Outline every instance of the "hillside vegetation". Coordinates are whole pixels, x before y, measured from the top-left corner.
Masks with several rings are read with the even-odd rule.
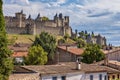
[[[7,34],[7,39],[8,37],[9,44],[20,43],[27,43],[32,44],[35,39],[35,35],[30,35],[24,34],[26,35],[14,34]],[[65,43],[74,43],[76,42],[71,39],[69,37]],[[63,38],[62,36],[54,36],[56,37],[56,41],[57,41]]]
[[[8,40],[9,40],[9,44],[20,43],[31,43],[29,44],[33,43],[34,39],[35,41],[35,36],[33,35],[24,35],[12,34],[7,34]]]

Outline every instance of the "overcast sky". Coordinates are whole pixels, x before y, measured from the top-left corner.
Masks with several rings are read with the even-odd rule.
[[[57,13],[63,13],[63,15],[71,16],[70,17],[70,23],[73,29],[83,30],[85,29],[91,31],[97,32],[95,33],[100,33],[107,37],[109,41],[113,42],[112,41],[112,40],[114,37],[116,38],[120,37],[119,35],[120,31],[118,31],[118,29],[120,30],[120,0],[3,0],[4,4],[3,7],[4,15],[14,16],[14,13],[22,10],[23,9],[25,14],[27,14],[27,17],[30,13],[34,19],[35,17],[36,19],[37,14],[40,13],[42,17],[43,16],[48,16],[49,18],[53,18],[53,16]],[[116,42],[114,39],[113,44],[114,42],[116,43],[119,41],[117,40]],[[116,28],[113,28],[114,27]]]

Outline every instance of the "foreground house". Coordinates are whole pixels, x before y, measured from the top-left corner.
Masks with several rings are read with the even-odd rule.
[[[40,73],[40,80],[99,80],[99,78],[104,79],[102,80],[107,80],[107,73],[104,68],[104,67],[92,65],[87,66],[89,65],[85,64],[80,64],[78,68],[75,67],[76,63],[72,62],[68,63],[62,63],[57,65],[53,65],[37,66],[25,66],[23,67],[37,72]]]
[[[106,58],[105,60],[98,62],[92,64],[97,65],[101,66],[104,65],[105,67],[107,72],[108,80],[116,80],[114,79],[120,80],[120,64],[119,66],[120,62],[114,61],[109,61],[106,65]]]
[[[11,49],[13,53],[12,55],[13,59],[14,57],[15,63],[22,63],[24,61],[23,57],[26,57],[28,54],[28,50],[30,46],[30,44],[18,44],[16,43],[15,45],[11,46],[9,46],[9,49]]]
[[[15,66],[13,72],[9,77],[9,80],[39,80],[39,76],[38,73],[37,73],[34,71],[29,70],[25,68],[19,66]]]
[[[30,73],[24,72],[23,73],[21,69],[20,71],[22,72],[16,73],[11,74],[10,78],[9,79],[10,80],[108,80],[108,75],[112,73],[120,73],[120,71],[117,70],[109,67],[97,65],[95,64],[87,64],[76,62],[77,63],[73,62],[65,62],[67,63],[63,62],[65,63],[61,63],[54,65],[45,65],[37,66],[33,65],[29,66],[25,66],[19,67],[23,69],[24,69]],[[11,78],[12,77],[17,77],[15,78]],[[27,78],[24,78],[25,77]]]
[[[63,46],[57,46],[57,52],[56,50],[57,53],[55,55],[55,60],[58,62],[75,62],[77,59],[78,58],[81,56],[84,51],[85,50],[81,48],[77,48],[77,46],[65,45]]]

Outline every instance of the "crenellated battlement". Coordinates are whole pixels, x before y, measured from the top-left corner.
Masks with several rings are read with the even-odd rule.
[[[71,37],[72,32],[71,34],[72,31],[70,30],[72,30],[70,26],[69,25],[69,16],[63,16],[61,12],[58,16],[58,14],[55,15],[53,20],[43,20],[43,18],[40,14],[40,12],[35,19],[32,19],[30,14],[28,17],[29,18],[26,18],[26,14],[23,13],[23,10],[20,11],[22,12],[18,12],[14,14],[16,15],[14,17],[10,16],[5,16],[6,27],[7,33],[11,34],[15,33],[13,34],[20,34],[21,32],[21,35],[23,31],[24,33],[22,34],[39,34],[43,31],[48,32],[54,35],[58,34],[59,35],[64,36],[67,32]],[[18,29],[20,30],[15,30]]]

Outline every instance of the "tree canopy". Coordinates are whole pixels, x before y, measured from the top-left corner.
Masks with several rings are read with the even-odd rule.
[[[105,56],[105,54],[101,51],[99,46],[96,44],[91,44],[87,45],[87,46],[83,54],[82,55],[83,59],[81,60],[85,63],[93,63],[95,60],[97,62],[103,60]]]
[[[29,49],[29,53],[27,57],[25,57],[25,64],[30,65],[43,65],[47,63],[47,52],[45,52],[43,48],[39,45],[35,46],[33,46]]]
[[[48,21],[50,19],[48,17],[44,16],[42,17],[42,21]]]
[[[79,38],[75,41],[78,43],[78,48],[82,48],[86,47],[87,43],[85,42],[86,41],[81,38]]]
[[[33,46],[39,45],[43,47],[42,48],[48,53],[48,59],[52,60],[54,57],[54,55],[56,47],[56,40],[53,36],[46,32],[42,32],[38,37],[37,35],[33,44]]]
[[[8,44],[6,33],[5,28],[5,23],[2,10],[2,0],[0,0],[0,80],[8,80],[8,78],[13,68],[13,64],[11,56],[11,52],[8,48],[7,46]]]

